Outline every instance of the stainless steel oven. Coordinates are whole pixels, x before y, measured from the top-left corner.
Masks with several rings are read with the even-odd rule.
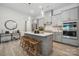
[[[77,32],[75,31],[63,31],[63,35],[66,36],[77,37]]]
[[[67,22],[69,23],[64,23],[63,28],[63,30],[70,31],[76,31],[77,27],[77,23],[75,22]]]
[[[63,34],[64,36],[77,37],[77,23],[75,22],[66,22],[68,23],[64,23],[63,26]]]
[[[62,42],[68,44],[76,46],[79,46],[78,43],[78,25],[77,27],[78,22],[66,22],[64,23],[63,24],[63,38]]]

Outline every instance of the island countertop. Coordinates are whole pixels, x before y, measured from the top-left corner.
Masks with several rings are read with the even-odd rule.
[[[23,34],[28,34],[33,35],[45,37],[51,35],[53,35],[53,33],[43,32],[45,33],[38,33],[30,32],[26,32]]]

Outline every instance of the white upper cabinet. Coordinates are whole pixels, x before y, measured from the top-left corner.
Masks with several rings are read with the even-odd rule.
[[[77,20],[78,18],[78,8],[74,8],[70,10],[69,11],[69,15],[71,20]]]
[[[52,19],[52,26],[55,26],[56,24],[56,16],[53,16]]]
[[[54,26],[61,26],[62,24],[61,14],[59,14],[52,17],[52,22]]]
[[[77,7],[75,8],[71,8],[73,9],[66,10],[62,12],[62,17],[63,21],[71,21],[78,20],[78,8]]]
[[[69,20],[69,11],[64,11],[61,16],[63,17],[61,17],[63,21],[65,21]]]
[[[44,18],[40,18],[39,21],[39,26],[44,26],[45,19]]]

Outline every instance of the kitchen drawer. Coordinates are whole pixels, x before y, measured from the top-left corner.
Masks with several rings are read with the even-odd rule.
[[[64,43],[73,45],[78,46],[78,40],[68,38],[64,38],[64,36],[62,42]]]

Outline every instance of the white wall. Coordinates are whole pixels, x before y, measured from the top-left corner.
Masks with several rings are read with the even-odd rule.
[[[4,33],[6,29],[7,30],[4,25],[6,23],[4,22],[8,20],[12,20],[16,21],[17,25],[17,29],[19,29],[22,35],[23,35],[25,28],[25,20],[27,20],[27,16],[23,14],[18,12],[19,11],[12,10],[12,9],[0,6],[0,32],[2,32],[2,29]]]

